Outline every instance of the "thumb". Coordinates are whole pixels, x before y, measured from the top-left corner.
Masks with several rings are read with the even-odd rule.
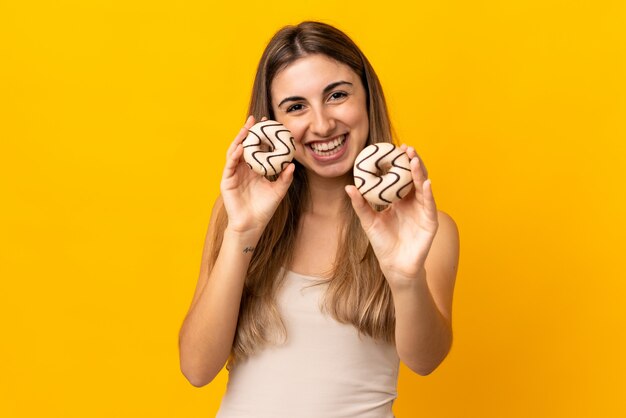
[[[275,183],[283,196],[287,191],[292,182],[295,169],[295,165],[291,162],[279,175]]]
[[[366,230],[371,226],[374,221],[375,217],[375,212],[373,209],[363,197],[356,187],[352,185],[345,186],[345,190],[349,197],[350,197],[353,208],[355,211],[361,222],[362,227]]]

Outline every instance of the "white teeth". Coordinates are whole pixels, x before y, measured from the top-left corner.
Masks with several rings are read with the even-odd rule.
[[[343,144],[345,140],[345,135],[342,135],[337,138],[333,140],[326,142],[322,143],[318,142],[310,144],[311,149],[317,154],[323,156],[327,156],[333,154],[335,150]]]

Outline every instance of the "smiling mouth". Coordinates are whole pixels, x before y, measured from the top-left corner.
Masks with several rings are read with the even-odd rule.
[[[316,155],[324,157],[333,155],[337,153],[341,148],[345,142],[346,138],[345,133],[332,140],[323,142],[315,142],[307,145]]]

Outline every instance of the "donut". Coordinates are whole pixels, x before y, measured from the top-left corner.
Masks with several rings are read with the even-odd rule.
[[[408,155],[401,149],[390,143],[376,143],[364,148],[356,158],[354,166],[354,177],[355,185],[365,199],[374,204],[387,205],[399,200],[408,194],[413,183]]]
[[[278,122],[271,120],[265,120],[254,125],[249,129],[249,133],[242,143],[244,159],[250,168],[257,173],[266,177],[277,175],[292,161],[295,153],[295,146],[294,139],[291,133],[285,126]]]

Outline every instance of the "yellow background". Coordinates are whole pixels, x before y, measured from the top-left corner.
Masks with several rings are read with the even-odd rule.
[[[625,417],[626,320],[624,272],[626,129],[626,3],[620,0],[587,2],[545,0],[392,2],[335,1],[225,2],[193,1],[0,1],[0,259],[0,417],[213,417],[225,386],[226,374],[202,390],[191,387],[178,369],[177,333],[195,287],[204,236],[227,145],[244,121],[255,66],[268,39],[281,25],[318,18],[345,30],[369,56],[383,83],[399,139],[416,146],[429,170],[439,208],[451,214],[460,226],[462,251],[454,305],[455,342],[450,356],[430,377],[419,377],[402,368],[395,412],[400,417]]]

